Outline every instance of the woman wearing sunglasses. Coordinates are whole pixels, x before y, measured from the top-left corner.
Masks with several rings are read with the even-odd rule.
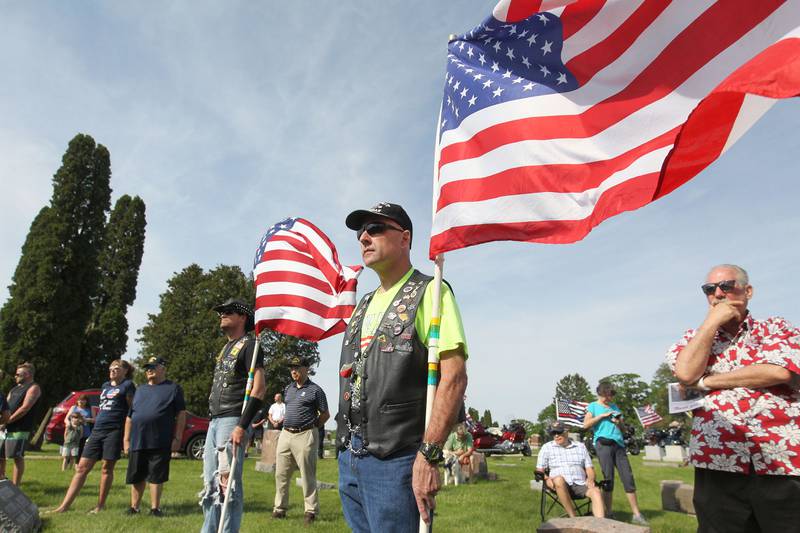
[[[637,524],[646,525],[647,521],[642,515],[638,506],[635,483],[631,467],[626,452],[623,435],[620,427],[623,421],[620,409],[613,401],[615,391],[611,383],[601,382],[597,388],[598,399],[588,405],[583,425],[584,429],[594,428],[594,444],[604,478],[608,482],[606,492],[603,493],[607,516],[611,515],[612,500],[614,479],[614,469],[617,469],[633,514],[632,521]]]

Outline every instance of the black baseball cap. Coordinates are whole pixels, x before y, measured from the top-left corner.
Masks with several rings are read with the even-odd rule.
[[[160,357],[152,356],[146,361],[144,365],[143,365],[145,369],[154,367],[158,365],[167,367],[167,362],[164,358]]]
[[[309,367],[307,360],[304,358],[299,356],[295,356],[290,358],[286,366],[293,367]]]
[[[549,424],[547,428],[547,431],[550,435],[564,433],[566,429],[565,425],[560,421],[554,421]]]
[[[413,238],[413,226],[410,218],[401,205],[385,202],[381,202],[368,209],[355,210],[348,215],[345,222],[349,229],[357,231],[363,226],[366,219],[375,215],[381,216],[392,220],[398,224],[403,230],[408,230]]]

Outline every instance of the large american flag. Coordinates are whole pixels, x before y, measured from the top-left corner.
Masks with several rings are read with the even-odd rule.
[[[301,218],[287,218],[269,228],[261,239],[254,260],[254,281],[256,289],[255,320],[257,333],[266,327],[276,331],[313,341],[317,341],[343,331],[356,303],[356,290],[357,278],[363,266],[342,266],[339,262],[335,247],[328,237],[309,221]]]
[[[556,399],[555,405],[556,409],[557,420],[569,425],[582,427],[585,416],[588,403],[569,399]]]
[[[641,407],[635,407],[635,411],[639,420],[643,427],[646,427],[650,425],[655,424],[663,420],[663,419],[655,410],[652,406],[648,404]]]
[[[642,206],[670,192],[693,177],[728,149],[778,99],[800,94],[800,2],[767,0],[684,1],[648,0],[502,0],[483,23],[449,42],[434,190],[434,211],[430,256],[496,239],[565,244],[579,240],[604,219]]]

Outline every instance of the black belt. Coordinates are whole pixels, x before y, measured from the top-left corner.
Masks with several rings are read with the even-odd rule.
[[[299,433],[316,427],[316,423],[314,423],[301,427],[292,427],[284,426],[283,429],[291,433]]]

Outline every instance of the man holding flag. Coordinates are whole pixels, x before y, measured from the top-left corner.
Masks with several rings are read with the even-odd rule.
[[[243,502],[242,469],[245,450],[250,438],[247,431],[254,416],[262,407],[266,388],[263,370],[263,354],[259,353],[256,362],[252,391],[244,412],[242,411],[248,375],[256,345],[256,338],[248,333],[254,328],[252,308],[241,299],[230,299],[214,308],[220,318],[220,327],[227,339],[216,360],[211,392],[209,396],[209,408],[211,419],[205,444],[203,477],[204,488],[200,495],[204,516],[203,533],[214,533],[218,531],[224,495],[227,484],[232,483],[227,514],[221,531],[238,533],[243,513]],[[237,457],[234,472],[229,472],[234,452]]]
[[[467,381],[466,368],[467,348],[460,316],[453,294],[446,285],[442,288],[440,324],[431,325],[433,301],[431,278],[413,268],[410,261],[410,250],[413,234],[412,222],[402,206],[383,202],[369,209],[353,211],[346,219],[347,227],[356,231],[364,263],[378,274],[380,287],[364,296],[354,312],[344,336],[341,357],[339,407],[337,418],[337,444],[339,448],[339,490],[346,522],[354,532],[416,531],[420,517],[430,524],[439,484],[437,464],[442,461],[442,447],[461,407]],[[439,334],[440,381],[429,423],[425,428],[427,343]]]

